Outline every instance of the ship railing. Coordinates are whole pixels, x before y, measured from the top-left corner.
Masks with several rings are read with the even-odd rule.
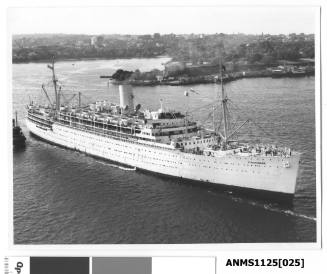
[[[178,124],[164,125],[157,125],[153,127],[148,127],[154,129],[158,129],[162,130],[163,129],[180,128],[193,128],[197,126],[196,122],[191,122],[187,124],[183,123]]]
[[[122,129],[128,130],[131,132],[136,129],[140,129],[141,128],[129,126],[121,124],[117,123],[101,121],[102,120],[93,120],[89,118],[85,117],[79,117],[73,116],[61,115],[57,117],[57,120],[65,121],[73,123],[79,123],[84,125],[88,123],[91,123],[91,125],[96,127],[97,128],[103,128],[106,126],[113,126]],[[62,116],[66,117],[69,119],[62,118],[60,117]],[[99,125],[98,127],[94,125]],[[76,121],[73,120],[76,119]],[[82,123],[80,122],[81,120],[82,122]],[[84,120],[84,124],[83,122]]]
[[[237,155],[242,157],[246,156],[250,156],[273,157],[283,157],[287,158],[291,156],[292,152],[290,148],[283,148],[270,145],[271,146],[258,146],[244,145],[244,144],[240,146],[230,147],[228,147],[228,148],[220,146],[212,146],[204,150],[204,154],[212,156],[219,155]]]
[[[66,125],[78,125],[83,128],[87,128],[91,130],[92,132],[96,131],[101,132],[108,132],[112,135],[115,135],[118,131],[119,135],[125,135],[130,137],[131,135],[136,138],[140,138],[138,139],[151,142],[155,142],[158,146],[162,145],[162,143],[161,142],[156,140],[157,139],[144,138],[140,136],[137,135],[137,130],[139,129],[132,127],[126,127],[118,125],[107,124],[101,123],[97,123],[91,120],[87,119],[83,120],[89,123],[83,123],[69,119],[66,119],[59,117],[56,120]],[[107,126],[113,126],[117,129],[112,129],[104,128]],[[169,136],[169,134],[163,134],[161,135],[156,135],[159,136]]]
[[[289,149],[281,150],[283,149],[277,150],[278,149],[268,150],[259,150],[253,149],[251,150],[242,150],[238,151],[236,150],[234,154],[237,154],[241,156],[246,155],[253,156],[272,157],[285,157],[287,158],[291,156],[291,150]]]
[[[96,113],[85,112],[81,113],[65,112],[62,111],[58,113],[60,114],[58,115],[63,116],[70,118],[75,118],[83,120],[90,120],[102,123],[112,122],[115,121],[118,123],[118,121],[127,122],[132,120],[139,121],[138,117],[122,116],[114,116],[116,115],[106,113],[106,115],[103,115],[103,113],[98,114]]]
[[[48,119],[44,119],[39,116],[33,115],[30,113],[29,112],[27,117],[32,120],[40,122],[47,125],[51,125],[53,123]]]
[[[47,128],[51,128],[51,124],[47,123],[43,122],[45,121],[39,120],[38,120],[32,117],[28,117],[28,119],[32,121],[34,123],[39,125],[44,126]]]
[[[71,125],[76,124],[83,126],[85,126],[90,128],[93,130],[99,130],[101,131],[106,130],[114,132],[118,132],[123,133],[130,135],[131,134],[135,134],[138,130],[137,128],[129,127],[125,127],[120,125],[114,124],[110,124],[98,123],[91,120],[82,120],[86,122],[80,122],[81,120],[74,121],[74,120],[65,119],[58,117],[57,117],[56,121],[58,121],[62,123]],[[115,127],[114,131],[113,129],[111,129],[105,127],[110,127],[108,126]]]
[[[200,149],[196,150],[198,149],[192,148],[194,149],[189,149],[181,148],[180,150],[184,152],[184,153],[193,154],[200,155],[204,155],[204,151]]]
[[[153,141],[148,139],[144,140],[141,138],[133,136],[129,134],[122,133],[118,131],[115,131],[88,126],[84,124],[74,125],[72,124],[76,124],[78,123],[73,123],[68,127],[73,128],[89,133],[95,134],[99,136],[106,137],[110,136],[112,138],[122,141],[131,142],[143,145],[149,145],[154,147],[158,147],[164,149],[172,150],[176,150],[176,148],[168,144],[164,144],[156,141],[154,139]],[[68,125],[67,123],[63,123],[60,121],[58,121],[59,124]]]
[[[290,157],[291,155],[291,149],[286,147],[278,147],[274,145],[264,145],[260,144],[262,145],[253,145],[248,148],[248,151],[252,152],[252,154],[264,156],[274,156],[281,157],[279,156],[286,157]]]
[[[41,113],[33,112],[28,112],[28,115],[31,116],[39,118],[43,117],[41,118],[44,120],[49,120],[49,118],[47,117],[45,117],[45,115]]]
[[[127,129],[132,129],[133,122],[132,124],[130,121],[130,125],[128,125],[120,120],[116,117],[112,116],[112,118],[117,118],[115,119],[106,121],[103,119],[96,118],[90,117],[86,114],[87,118],[81,115],[77,115],[69,112],[65,113],[66,112],[60,112],[58,118],[65,117],[69,120],[75,119],[87,122],[96,123],[103,126],[107,125],[111,125]],[[157,126],[152,128],[154,129],[158,129],[165,133],[169,134],[169,129],[182,130],[191,130],[195,131],[197,129],[196,124],[195,122],[189,122],[188,125],[175,125]],[[141,129],[139,126],[143,124],[137,123],[133,125]],[[160,136],[162,135],[157,135]]]

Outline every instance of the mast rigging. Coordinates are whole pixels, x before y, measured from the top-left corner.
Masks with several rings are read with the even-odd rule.
[[[221,89],[222,99],[222,103],[223,109],[222,107],[223,112],[224,130],[224,135],[223,139],[226,144],[228,140],[228,120],[227,113],[228,115],[227,103],[228,99],[224,89],[223,78],[223,68],[226,68],[222,65],[222,61],[220,58],[220,75]]]
[[[47,66],[52,72],[52,81],[54,86],[55,96],[55,102],[56,110],[59,110],[60,106],[60,93],[61,87],[58,92],[57,87],[57,81],[58,81],[55,75],[54,62],[55,64],[54,58],[53,56],[52,63],[52,64]]]

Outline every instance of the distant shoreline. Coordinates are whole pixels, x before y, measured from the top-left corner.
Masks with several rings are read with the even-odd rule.
[[[157,86],[161,85],[176,86],[184,86],[196,84],[208,84],[217,82],[216,76],[206,71],[207,72],[201,72],[198,77],[191,76],[192,73],[188,72],[186,79],[180,79],[180,77],[169,77],[175,79],[158,80],[131,80],[129,83],[134,86]],[[222,80],[226,83],[231,82],[242,79],[249,78],[289,78],[314,76],[314,71],[306,72],[298,76],[287,73],[276,77],[273,75],[272,71],[268,71],[267,68],[258,70],[249,68],[244,71],[229,71],[227,77]],[[173,58],[169,56],[165,55],[161,55],[154,57],[140,57],[118,58],[89,57],[81,58],[60,58],[55,61],[58,62],[67,62],[90,61],[103,61],[120,60],[143,59],[154,59],[167,58],[171,59],[164,63],[170,62]],[[40,60],[27,62],[13,62],[13,64],[45,64],[49,63],[52,59],[44,59]],[[100,78],[110,78],[110,76],[103,75],[99,75]]]
[[[229,77],[223,79],[223,83],[227,83],[243,79],[254,78],[270,78],[274,79],[289,78],[296,78],[315,77],[315,73],[307,73],[300,76],[289,75],[285,75],[277,77],[275,77],[271,74],[266,72],[267,71],[248,71],[244,76],[241,72],[235,73],[231,73]],[[144,81],[140,80],[136,81],[130,81],[129,83],[133,86],[157,86],[161,85],[172,86],[184,86],[200,84],[211,84],[219,82],[221,80],[209,79],[211,80],[201,79],[200,80],[180,81],[176,80],[168,81]],[[114,85],[117,83],[113,83]]]
[[[60,62],[79,61],[89,61],[100,60],[98,61],[104,60],[102,61],[114,60],[123,59],[121,60],[140,59],[151,59],[168,58],[173,59],[169,56],[161,55],[160,56],[148,57],[122,57],[112,58],[96,57],[92,57],[72,58],[60,58],[56,59],[56,62]],[[49,59],[42,59],[34,61],[18,62],[14,62],[13,60],[12,64],[22,64],[41,63],[47,63],[51,62],[51,58]]]

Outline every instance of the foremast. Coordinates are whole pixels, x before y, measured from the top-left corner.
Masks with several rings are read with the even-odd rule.
[[[228,101],[231,101],[230,100],[227,96],[227,94],[224,87],[224,82],[223,71],[226,71],[225,67],[222,63],[222,61],[220,61],[220,75],[221,95],[222,99],[221,99],[223,119],[222,118],[223,126],[223,134],[217,130],[214,131],[218,133],[222,140],[222,144],[224,145],[228,144],[228,143],[231,139],[244,125],[250,121],[250,119],[248,119],[235,129],[230,127],[230,123],[229,118],[230,113],[228,109]]]
[[[47,66],[52,72],[52,81],[54,86],[55,98],[55,108],[58,112],[60,109],[60,86],[58,90],[58,83],[57,85],[58,79],[56,78],[54,64],[55,62],[53,57],[52,62],[52,64]]]
[[[227,143],[228,141],[228,126],[227,107],[227,102],[228,100],[227,95],[224,88],[223,77],[223,66],[221,60],[220,63],[220,79],[221,85],[222,103],[223,118],[224,128],[224,136],[222,136],[223,138],[224,143]]]

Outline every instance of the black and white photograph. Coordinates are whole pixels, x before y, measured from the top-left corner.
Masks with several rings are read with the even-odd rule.
[[[318,243],[318,232],[320,181],[319,139],[320,135],[320,61],[318,57],[320,28],[318,7],[284,6],[179,6],[111,6],[105,7],[68,7],[8,8],[8,24],[10,44],[10,111],[12,115],[13,169],[12,240],[14,245],[91,244],[196,244],[258,243]]]

